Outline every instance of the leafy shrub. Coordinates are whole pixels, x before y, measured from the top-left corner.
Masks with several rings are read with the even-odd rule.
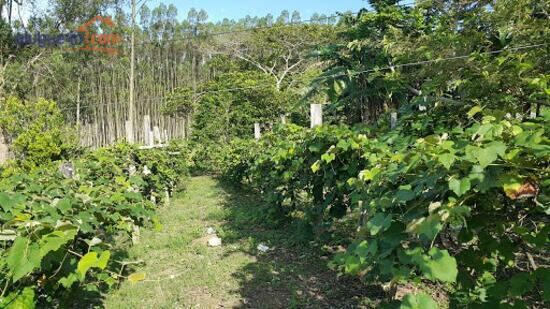
[[[0,180],[0,218],[2,224],[0,236],[4,244],[0,252],[0,278],[3,288],[0,303],[11,308],[31,308],[37,303],[44,306],[54,306],[76,288],[93,291],[99,288],[112,286],[122,278],[119,273],[113,271],[117,265],[112,256],[113,238],[119,234],[132,236],[140,226],[155,224],[154,213],[157,204],[161,203],[187,173],[185,154],[175,144],[166,150],[139,150],[129,145],[119,145],[88,154],[74,162],[74,177],[68,177],[61,173],[56,162],[34,169],[28,173],[18,173]]]
[[[77,151],[76,136],[64,125],[64,117],[55,102],[42,99],[40,99],[35,102],[28,102],[22,101],[14,97],[10,97],[0,105],[0,129],[2,130],[19,165],[31,168],[44,163],[62,159]]]
[[[290,100],[294,99],[288,92],[276,90],[275,83],[272,77],[252,71],[244,71],[222,74],[203,84],[195,91],[189,87],[177,89],[167,97],[165,112],[182,116],[193,114],[193,139],[202,143],[208,143],[215,147],[215,143],[227,143],[234,138],[243,138],[253,135],[254,122],[274,122],[279,119],[280,115],[287,111]],[[227,91],[227,89],[237,89],[240,91]]]
[[[290,126],[264,138],[254,147],[246,149],[236,146],[227,161],[226,176],[245,183],[262,192],[273,205],[273,212],[289,220],[306,220],[312,229],[326,230],[339,218],[358,220],[353,214],[361,213],[360,230],[346,252],[336,255],[332,265],[346,273],[359,276],[368,282],[378,282],[395,286],[403,282],[447,291],[452,307],[542,306],[550,299],[546,290],[550,281],[546,249],[548,245],[550,202],[548,194],[550,167],[549,112],[534,120],[520,121],[498,111],[483,111],[480,106],[464,110],[465,116],[453,119],[441,118],[442,109],[405,117],[399,128],[390,132],[384,123],[373,131],[326,126],[311,130]],[[404,306],[419,298],[432,304],[424,294],[406,296]]]

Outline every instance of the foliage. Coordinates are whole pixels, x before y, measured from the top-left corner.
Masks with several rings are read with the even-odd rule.
[[[8,169],[0,185],[7,193],[0,193],[6,246],[1,253],[0,272],[7,287],[2,299],[18,304],[63,294],[64,288],[97,280],[102,285],[113,284],[108,239],[118,231],[132,232],[135,226],[150,223],[154,204],[148,201],[162,199],[162,192],[173,189],[178,175],[189,165],[196,171],[217,172],[233,183],[243,183],[259,191],[271,205],[268,215],[278,223],[300,225],[302,238],[337,234],[338,224],[358,225],[358,231],[336,245],[348,247],[330,263],[337,270],[390,288],[405,284],[423,292],[433,288],[444,293],[451,307],[547,307],[549,296],[548,234],[550,153],[548,100],[550,96],[548,38],[550,34],[549,1],[527,0],[471,1],[444,1],[418,0],[412,8],[392,0],[374,0],[356,16],[345,15],[338,25],[281,26],[290,19],[289,11],[281,13],[277,27],[210,37],[209,32],[245,29],[273,24],[273,16],[207,24],[207,12],[192,10],[186,22],[177,23],[175,7],[160,6],[151,13],[144,5],[137,39],[150,41],[138,46],[138,71],[143,73],[136,97],[175,90],[167,99],[166,112],[193,119],[193,144],[175,148],[185,155],[170,159],[166,153],[153,151],[148,154],[124,147],[92,153],[77,163],[78,179],[64,180],[54,167],[43,167],[21,176]],[[39,101],[35,106],[10,98],[0,123],[29,166],[65,157],[60,113],[49,101]],[[23,97],[30,93],[62,97],[61,104],[74,108],[74,82],[66,76],[90,61],[84,57],[70,58],[63,52],[48,52],[45,59],[33,48],[26,48],[5,70],[5,88]],[[102,59],[92,62],[114,68],[118,74],[86,64],[82,91],[100,103],[126,99],[115,91],[103,91],[112,85],[127,85],[127,57],[118,61]],[[305,100],[326,100],[327,120],[340,125],[324,126],[312,130],[293,125],[277,126],[279,115],[302,111]],[[430,293],[414,292],[402,298],[401,308],[433,308],[438,305]],[[83,6],[55,0],[55,12],[67,11],[73,22],[86,17]],[[102,106],[84,110],[88,119],[125,111]],[[55,19],[31,19],[34,29],[54,29]],[[254,122],[264,123],[264,136],[259,142],[250,139]],[[34,109],[46,111],[28,135],[25,126],[36,120]],[[130,165],[143,169],[146,163],[149,175],[131,176]],[[387,112],[397,112],[399,123],[390,131]],[[126,17],[116,9],[122,32],[129,29]],[[93,1],[93,10],[103,12],[107,2]],[[302,98],[309,82],[320,71],[306,97]],[[44,72],[56,72],[43,79]]]
[[[26,303],[25,308],[32,308],[36,304],[52,306],[68,296],[75,288],[91,291],[113,286],[122,278],[117,268],[120,261],[114,261],[112,249],[115,235],[135,236],[140,226],[156,224],[154,210],[183,179],[187,171],[185,154],[181,153],[178,158],[171,154],[180,148],[175,145],[166,150],[139,150],[127,145],[120,145],[107,149],[102,149],[84,156],[74,162],[74,175],[60,173],[59,162],[46,165],[27,173],[19,172],[0,179],[1,235],[3,246],[0,252],[0,278],[3,288],[0,301],[10,308],[21,308],[21,304]]]
[[[196,107],[195,97],[194,92],[192,87],[181,87],[177,88],[169,94],[163,107],[163,112],[170,114],[184,117],[192,114]]]
[[[193,116],[193,139],[213,143],[218,142],[228,142],[230,138],[252,136],[255,122],[275,122],[285,112],[288,102],[285,93],[277,90],[269,77],[260,73],[248,71],[244,72],[223,74],[202,86],[194,92],[189,89],[181,89],[172,94],[168,101],[168,107],[174,110],[196,110]],[[237,91],[227,91],[227,89],[237,89]]]
[[[75,137],[64,124],[64,118],[57,106],[55,102],[42,99],[40,99],[35,102],[24,102],[14,97],[10,97],[0,105],[0,127],[19,164],[26,167],[34,167],[38,165],[68,157],[71,153],[76,151]]]
[[[351,124],[361,121],[374,124],[384,112],[397,109],[412,102],[414,106],[425,105],[429,106],[439,101],[476,101],[481,105],[502,108],[513,113],[527,111],[532,104],[543,102],[540,97],[546,95],[532,85],[546,78],[549,67],[548,47],[543,45],[550,34],[549,3],[529,0],[511,0],[464,2],[460,1],[417,1],[415,6],[395,5],[396,0],[371,1],[374,10],[363,10],[355,17],[348,16],[343,21],[340,34],[341,42],[322,48],[320,56],[329,66],[313,85],[314,89],[325,91],[331,96],[329,114],[337,121],[344,121]],[[531,48],[521,47],[537,45]]]
[[[503,302],[511,305],[540,304],[549,299],[542,287],[548,284],[548,270],[544,251],[548,244],[548,220],[550,198],[547,194],[550,153],[549,125],[550,113],[546,111],[544,117],[522,122],[494,110],[483,110],[477,105],[463,111],[467,116],[456,119],[453,127],[448,127],[448,119],[440,119],[439,115],[454,107],[442,106],[429,112],[406,117],[395,131],[386,131],[384,124],[375,130],[361,129],[351,130],[344,127],[320,127],[312,131],[290,126],[272,135],[268,135],[255,147],[245,149],[236,147],[237,151],[229,156],[226,175],[237,181],[242,181],[263,192],[273,206],[273,213],[288,220],[306,220],[314,232],[326,230],[339,218],[358,219],[353,214],[362,213],[361,227],[353,244],[343,253],[335,256],[333,266],[347,273],[361,276],[365,281],[395,284],[402,281],[429,282],[448,292],[453,306],[495,306]],[[408,298],[406,307],[415,302],[430,302],[423,296],[415,296],[419,299]]]

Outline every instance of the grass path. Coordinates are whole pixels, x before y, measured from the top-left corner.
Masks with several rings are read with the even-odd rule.
[[[106,308],[300,308],[357,307],[364,303],[368,295],[363,295],[365,288],[356,282],[338,278],[326,268],[326,257],[322,257],[319,251],[288,246],[288,236],[285,231],[262,228],[261,222],[257,222],[258,214],[262,209],[254,196],[241,192],[235,192],[222,186],[217,180],[209,177],[194,177],[190,181],[186,192],[174,198],[171,204],[158,212],[163,228],[159,231],[150,230],[142,232],[140,243],[129,249],[127,259],[144,261],[133,270],[146,273],[146,281],[135,283],[123,282],[119,288],[106,296],[103,303]],[[214,248],[206,247],[206,231],[208,227],[214,227],[223,241],[223,246]],[[257,252],[256,248],[259,243],[268,244],[272,249],[267,253]]]

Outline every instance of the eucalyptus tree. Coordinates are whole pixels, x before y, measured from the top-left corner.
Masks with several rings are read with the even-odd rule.
[[[281,24],[285,24],[289,23],[290,19],[290,14],[288,10],[283,10],[280,15],[277,19],[277,23]]]
[[[292,14],[291,21],[291,23],[300,23],[302,21],[300,13],[298,11],[294,11]]]

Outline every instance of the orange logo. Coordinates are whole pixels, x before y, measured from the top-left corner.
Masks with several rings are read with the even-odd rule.
[[[113,56],[118,55],[121,51],[117,46],[123,41],[120,35],[114,33],[110,33],[115,26],[110,16],[104,17],[100,16],[96,16],[78,28],[77,31],[83,34],[83,46],[76,49],[78,50],[99,52]],[[92,27],[98,23],[102,31],[102,34],[93,33]]]

